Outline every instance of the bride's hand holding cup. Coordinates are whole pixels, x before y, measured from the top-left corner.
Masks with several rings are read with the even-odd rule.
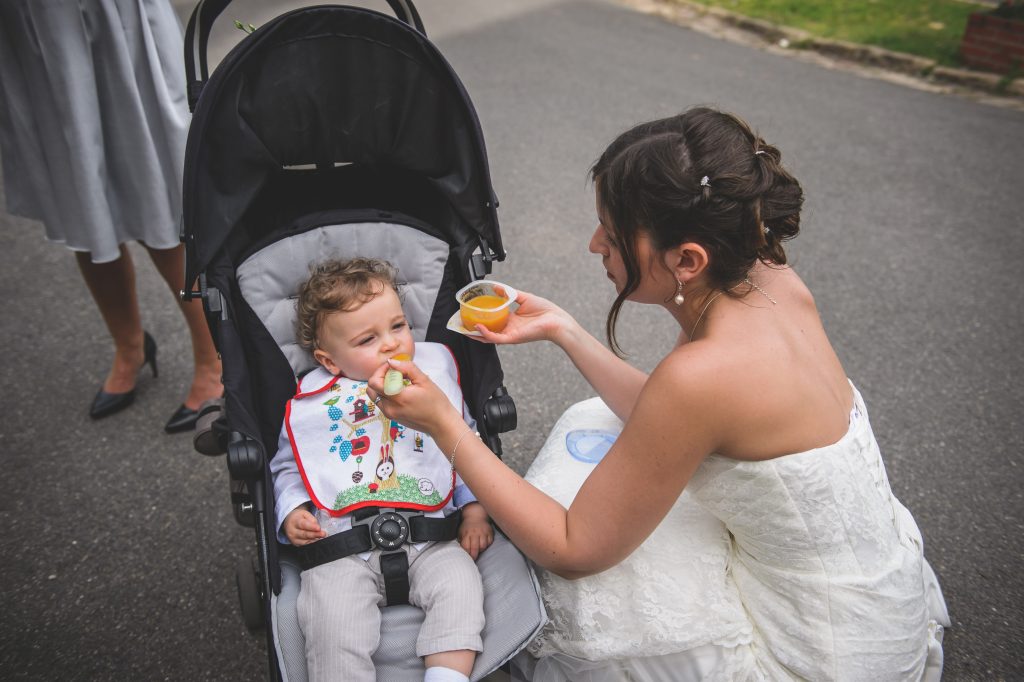
[[[545,340],[557,343],[576,325],[575,320],[561,308],[542,297],[519,290],[515,301],[519,307],[509,315],[507,323],[501,331],[493,331],[481,324],[475,325],[475,331],[479,332],[479,336],[474,338],[480,341],[497,344],[517,344]]]

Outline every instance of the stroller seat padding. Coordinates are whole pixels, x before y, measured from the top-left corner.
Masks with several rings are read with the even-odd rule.
[[[496,532],[494,543],[480,555],[477,564],[482,576],[485,599],[484,607],[486,623],[483,633],[483,652],[477,656],[471,680],[477,680],[504,664],[525,647],[539,631],[546,618],[536,578],[526,559],[500,532]],[[383,609],[381,643],[373,658],[377,672],[377,679],[392,682],[417,682],[423,679],[424,671],[422,660],[416,656],[415,642],[425,614],[414,606],[396,606]],[[297,562],[291,557],[282,557],[282,590],[272,601],[272,624],[279,657],[286,682],[304,682],[307,678],[304,638],[298,624],[296,606],[301,578]]]
[[[297,344],[295,335],[296,299],[299,286],[309,276],[310,266],[325,259],[369,256],[386,259],[396,266],[403,286],[403,305],[416,341],[424,341],[451,249],[448,243],[414,227],[414,219],[403,225],[396,213],[393,222],[344,222],[344,216],[328,216],[339,220],[289,235],[256,251],[236,268],[237,280],[243,297],[283,352],[297,376],[316,365],[310,353]],[[482,634],[484,650],[477,658],[472,679],[477,680],[509,660],[529,643],[547,621],[539,586],[529,562],[502,534],[496,533],[494,542],[477,561],[483,579],[486,626]],[[282,674],[287,682],[304,682],[307,678],[304,638],[298,624],[296,605],[301,578],[298,563],[284,551],[280,555],[281,592],[271,597],[271,624]],[[425,614],[418,608],[406,605],[383,608],[380,646],[374,656],[378,679],[397,682],[423,680],[423,661],[415,655],[415,642]]]
[[[325,225],[276,241],[248,257],[237,269],[237,279],[243,296],[281,349],[297,376],[316,366],[312,355],[298,345],[295,334],[297,291],[308,277],[312,265],[330,258],[347,258],[370,255],[387,260],[397,267],[402,289],[402,304],[416,341],[423,341],[449,256],[449,244],[409,225],[383,222]]]

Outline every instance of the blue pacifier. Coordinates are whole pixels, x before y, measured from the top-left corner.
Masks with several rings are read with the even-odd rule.
[[[573,458],[586,463],[596,463],[601,461],[617,438],[618,433],[600,430],[581,429],[569,432],[566,436],[566,447]]]

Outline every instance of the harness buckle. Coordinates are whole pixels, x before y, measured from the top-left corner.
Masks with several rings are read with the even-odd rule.
[[[382,512],[374,518],[370,526],[370,537],[375,547],[386,550],[394,550],[409,540],[410,528],[408,520],[402,515],[396,512]]]
[[[303,571],[350,555],[377,549],[385,550],[383,555],[405,553],[394,551],[404,544],[453,540],[457,538],[457,531],[461,518],[461,510],[443,518],[426,517],[421,511],[408,511],[391,508],[368,507],[352,512],[352,528],[305,545],[292,548]]]
[[[370,549],[381,549],[387,551],[399,548],[404,544],[420,540],[413,540],[411,522],[413,518],[423,516],[423,512],[415,511],[402,511],[392,508],[371,507],[358,510],[353,514],[352,525],[354,530],[359,526],[366,526],[369,533]]]

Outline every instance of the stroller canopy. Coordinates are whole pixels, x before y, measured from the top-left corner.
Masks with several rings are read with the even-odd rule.
[[[453,244],[479,240],[485,256],[504,258],[483,138],[473,105],[453,69],[424,35],[403,22],[370,10],[339,5],[302,9],[279,17],[238,43],[205,85],[189,133],[184,180],[183,235],[188,251],[186,282],[194,281],[241,222],[260,190],[291,169],[312,168],[325,171],[344,166],[386,167],[421,176],[450,206],[458,224],[440,226]]]

